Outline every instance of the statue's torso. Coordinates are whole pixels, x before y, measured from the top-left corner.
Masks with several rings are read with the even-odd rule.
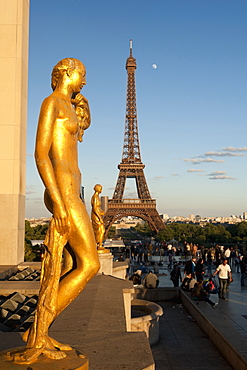
[[[51,160],[53,164],[53,168],[56,179],[62,194],[68,195],[77,193],[79,196],[81,181],[81,174],[78,165],[78,151],[77,147],[78,143],[78,133],[79,129],[78,124],[78,119],[73,106],[64,100],[57,98],[57,116],[54,123],[52,145],[49,154]]]

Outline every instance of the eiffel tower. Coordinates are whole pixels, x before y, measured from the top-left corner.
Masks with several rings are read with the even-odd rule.
[[[104,222],[107,235],[111,225],[117,220],[125,216],[135,216],[140,218],[147,222],[152,230],[156,232],[164,228],[164,224],[156,209],[156,200],[151,198],[147,183],[145,178],[144,171],[145,165],[142,163],[141,158],[138,134],[137,112],[136,105],[135,75],[135,71],[137,67],[136,60],[132,55],[132,40],[130,40],[130,54],[126,62],[126,66],[128,79],[127,84],[127,94],[126,111],[125,128],[122,160],[118,167],[119,173],[112,199],[108,199],[108,208],[104,217]],[[137,191],[138,199],[123,199],[124,190],[127,178],[135,178]]]

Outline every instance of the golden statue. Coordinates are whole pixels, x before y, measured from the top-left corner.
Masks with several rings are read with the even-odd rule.
[[[58,342],[48,336],[48,329],[54,320],[79,294],[84,288],[89,280],[96,274],[100,267],[92,225],[84,204],[80,197],[81,175],[78,164],[77,142],[82,140],[83,132],[90,126],[90,112],[87,99],[79,92],[86,83],[86,71],[84,66],[79,60],[72,58],[66,58],[57,63],[52,72],[52,85],[53,93],[45,99],[41,107],[36,140],[35,158],[38,170],[45,187],[45,203],[47,207],[53,214],[44,243],[46,247],[45,257],[42,264],[41,281],[41,287],[33,325],[23,334],[23,340],[27,342],[25,349],[21,351],[8,352],[8,359],[21,364],[29,364],[35,362],[40,354],[49,358],[58,359],[66,357],[66,351],[73,349],[69,346]],[[61,263],[64,255],[63,269]]]
[[[101,202],[99,196],[99,195],[102,191],[102,187],[100,184],[96,184],[94,187],[95,192],[91,199],[91,203],[92,209],[91,216],[92,224],[94,232],[96,242],[98,251],[100,253],[110,253],[108,252],[110,251],[103,247],[103,240],[105,232],[104,222],[102,216],[104,215],[104,211],[101,208]]]

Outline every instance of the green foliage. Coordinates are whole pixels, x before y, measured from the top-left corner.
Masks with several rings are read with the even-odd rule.
[[[36,259],[36,255],[33,251],[33,250],[30,240],[25,239],[25,255],[24,260],[27,261],[34,261],[35,257]]]
[[[193,242],[194,244],[203,245],[206,243],[206,236],[204,235],[198,235],[200,236],[195,236],[195,238],[193,238]]]
[[[112,226],[111,226],[108,232],[108,238],[110,239],[115,237],[116,235],[116,227]]]
[[[238,224],[230,225],[226,227],[220,224],[214,224],[208,223],[204,226],[190,224],[174,223],[167,225],[165,229],[160,231],[155,238],[160,241],[165,241],[167,242],[173,238],[180,242],[186,241],[201,245],[210,244],[218,244],[237,243],[243,241],[247,241],[247,222],[242,222]]]
[[[32,240],[44,240],[48,228],[48,224],[40,225],[34,226],[36,227],[31,227],[29,221],[25,220],[25,255],[24,257],[25,261],[29,261],[40,260],[40,251],[36,248],[32,246],[31,241]]]
[[[132,229],[133,231],[139,234],[144,237],[150,237],[154,234],[153,233],[151,229],[148,224],[148,223],[141,224],[139,223],[134,227]]]
[[[240,222],[242,223],[238,223],[237,226],[237,236],[241,237],[239,238],[247,237],[247,222]]]
[[[174,238],[174,230],[169,227],[166,227],[166,228],[162,230],[157,233],[156,238],[159,241],[168,241]]]
[[[29,239],[30,240],[41,240],[45,239],[45,236],[48,228],[48,224],[40,225],[34,226],[36,227],[31,227],[29,221],[25,220],[25,238]]]
[[[231,241],[232,236],[230,232],[226,230],[226,228],[222,225],[216,225],[208,224],[203,228],[206,237],[206,241],[208,242],[215,243],[225,243]]]
[[[184,224],[176,223],[172,223],[170,226],[174,232],[174,237],[176,240],[181,242],[186,241],[190,242],[193,238],[196,233],[198,226],[190,224]]]

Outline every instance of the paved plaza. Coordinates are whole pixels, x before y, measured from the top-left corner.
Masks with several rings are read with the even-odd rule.
[[[181,304],[174,304],[163,302],[159,302],[164,311],[164,315],[160,319],[160,339],[159,343],[152,347],[152,351],[155,363],[156,370],[173,370],[178,369],[187,370],[222,369],[227,370],[232,368],[221,354],[215,347],[209,339],[200,328],[192,317],[188,313]]]
[[[152,349],[156,370],[171,369],[194,370],[207,369],[245,369],[247,367],[231,366],[212,342],[209,335],[201,329],[200,314],[207,326],[211,325],[215,331],[221,334],[223,339],[221,346],[228,348],[225,343],[238,355],[247,361],[247,287],[240,287],[240,274],[233,272],[233,281],[227,294],[227,301],[219,300],[217,295],[211,295],[211,299],[219,304],[214,308],[205,302],[199,302],[199,306],[190,299],[190,293],[185,292],[181,295],[190,303],[193,313],[189,312],[180,302],[156,302],[163,308],[164,314],[160,319],[160,341]],[[91,336],[92,347],[95,351],[95,334],[98,338],[101,330],[102,338],[108,335],[109,327],[114,331],[119,325],[119,319],[123,320],[123,314],[116,310],[116,301],[112,299],[111,291],[117,291],[122,297],[121,288],[116,289],[116,284],[131,284],[122,280],[99,275],[89,285],[76,301],[63,312],[51,329],[57,333],[58,338],[69,341],[73,345],[85,347],[88,343],[84,339],[85,333],[81,336],[81,330],[72,333],[65,328],[65,322],[70,322],[71,317],[78,317],[79,321],[85,316],[85,310],[89,317],[88,325],[97,325],[97,334],[89,331]],[[135,352],[132,344],[132,352],[139,355],[134,360],[128,357],[128,364],[125,357],[122,351],[123,347],[114,342],[109,343],[109,337],[107,340],[110,347],[102,347],[98,339],[97,360],[93,358],[96,354],[89,347],[87,350],[92,360],[91,364],[100,361],[103,352],[108,355],[104,359],[104,369],[110,369],[108,362],[111,356],[117,357],[118,369],[138,370],[140,364],[136,362],[143,350],[137,342]],[[0,333],[0,344],[1,350],[22,345],[21,333]],[[25,289],[29,290],[32,284],[34,290],[31,294],[37,294],[39,282],[35,281],[30,282],[24,281],[1,281],[0,287],[7,292],[13,284],[22,289],[20,293],[25,294]],[[102,327],[106,319],[106,312],[102,313],[102,306],[106,296],[109,301],[109,306],[114,313],[113,326],[107,324],[108,331]],[[170,274],[166,262],[160,270],[160,287],[166,287],[170,289],[173,285],[170,279]],[[102,285],[99,281],[107,279],[114,280],[114,288],[107,283]],[[132,337],[122,329],[125,337],[119,339],[119,343],[124,343],[124,339]],[[100,310],[96,310],[96,302],[99,302]],[[98,369],[98,362],[92,368]],[[88,304],[92,300],[90,311]],[[133,337],[140,334],[131,333]],[[143,353],[148,353],[147,347]],[[99,292],[96,298],[95,291]],[[122,360],[123,367],[119,366]],[[29,289],[25,285],[29,283]],[[124,356],[120,360],[120,354]],[[72,309],[77,311],[72,313]],[[82,299],[85,294],[86,298]]]
[[[164,314],[160,319],[160,342],[152,348],[154,358],[156,365],[156,370],[171,369],[227,369],[233,368],[229,364],[200,328],[197,324],[195,319],[187,312],[181,304],[174,304],[163,302],[157,302],[164,308]],[[200,302],[197,307],[212,324],[220,330],[233,347],[247,359],[247,287],[241,287],[240,282],[240,274],[233,272],[233,282],[230,286],[226,301],[219,300],[218,295],[211,295],[210,299],[219,304],[214,308],[205,302]],[[170,279],[170,273],[165,266],[159,273],[166,273],[168,276],[160,276],[160,286],[172,287],[173,285]]]

